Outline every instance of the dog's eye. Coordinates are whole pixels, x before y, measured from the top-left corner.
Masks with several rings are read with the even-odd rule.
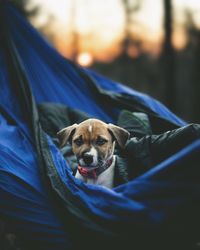
[[[79,139],[74,140],[74,142],[77,146],[81,146],[83,144],[83,140],[81,138],[77,138]]]
[[[102,138],[98,138],[96,141],[96,144],[100,146],[105,144],[105,143],[108,141]]]

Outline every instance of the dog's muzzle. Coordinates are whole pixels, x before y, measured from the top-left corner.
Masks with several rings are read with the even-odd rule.
[[[79,165],[84,166],[89,168],[93,168],[97,166],[98,162],[98,154],[95,148],[91,148],[91,149],[86,151],[82,153],[81,157],[78,159]]]
[[[113,157],[107,161],[104,165],[97,165],[96,168],[90,168],[86,167],[78,166],[78,170],[80,174],[84,177],[96,179],[99,175],[111,166],[113,161]]]

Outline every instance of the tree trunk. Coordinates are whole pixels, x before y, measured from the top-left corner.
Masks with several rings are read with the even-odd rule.
[[[75,62],[76,62],[79,51],[79,36],[76,29],[76,25],[77,11],[77,4],[76,0],[71,0],[71,9],[70,13],[71,25],[71,60]]]
[[[175,68],[174,70],[175,62],[175,58],[174,51],[172,43],[172,1],[170,0],[164,0],[164,27],[165,35],[163,51],[163,56],[164,74],[164,78],[166,95],[166,103],[169,108],[174,111],[176,111],[175,108],[176,108],[175,103],[176,96],[175,75]]]

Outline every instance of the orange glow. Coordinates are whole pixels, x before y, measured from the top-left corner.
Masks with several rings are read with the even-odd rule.
[[[176,29],[173,35],[172,40],[174,46],[177,50],[181,50],[182,49],[186,46],[187,42],[187,35],[185,33],[184,29]]]
[[[141,52],[140,53],[140,49],[136,46],[129,46],[128,51],[127,52],[130,57],[135,58],[139,57]]]
[[[77,62],[82,66],[87,67],[91,66],[93,62],[93,58],[91,54],[87,52],[82,52],[84,53],[79,54],[77,58]]]
[[[79,64],[87,67],[91,65],[95,60],[105,62],[111,61],[121,53],[121,43],[123,42],[126,19],[124,11],[124,7],[121,0],[107,0],[105,5],[104,1],[92,0],[30,0],[29,7],[34,6],[40,6],[39,14],[30,21],[38,28],[44,27],[48,36],[49,32],[51,41],[62,55],[68,58],[74,59],[74,54],[79,53],[77,60]],[[133,13],[133,23],[130,27],[133,40],[137,40],[141,41],[141,48],[129,48],[128,54],[134,58],[139,56],[142,51],[148,52],[154,56],[158,56],[162,48],[162,44],[164,35],[163,24],[163,18],[164,14],[163,5],[163,1],[159,1],[151,0],[143,0],[139,10]],[[173,44],[176,49],[183,49],[187,42],[187,37],[183,30],[178,29],[177,25],[182,24],[185,28],[184,21],[184,9],[186,8],[191,11],[194,18],[194,23],[200,28],[200,20],[199,16],[200,6],[200,0],[173,0],[174,18],[174,25]]]

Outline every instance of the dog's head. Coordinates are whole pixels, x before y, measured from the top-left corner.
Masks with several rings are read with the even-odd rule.
[[[57,135],[59,139],[62,148],[68,141],[72,144],[72,148],[75,155],[80,166],[94,168],[104,165],[113,155],[116,141],[121,148],[125,147],[126,142],[129,137],[129,132],[124,129],[119,127],[112,124],[107,124],[99,120],[95,119],[89,119],[84,121],[79,124],[74,124],[71,126],[65,128],[58,132]]]

